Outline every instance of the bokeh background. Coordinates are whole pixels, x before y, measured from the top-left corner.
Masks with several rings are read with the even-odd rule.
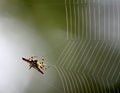
[[[119,42],[120,38],[120,16],[120,0],[0,0],[0,63],[0,93],[119,93],[120,83],[120,46]],[[34,55],[39,57],[37,58],[41,61],[41,56],[45,56],[45,63],[51,67],[47,70],[46,70],[44,75],[41,74],[34,69],[28,70],[29,66],[20,58],[25,57],[29,57]]]

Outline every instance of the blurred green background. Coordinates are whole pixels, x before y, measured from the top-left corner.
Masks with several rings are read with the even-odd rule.
[[[120,8],[119,6],[120,2],[117,0],[99,0],[38,0],[0,0],[0,52],[0,93],[119,93],[120,75],[120,57],[119,38],[120,38],[119,25],[120,19],[119,20],[120,11],[119,13]],[[45,56],[45,63],[51,67],[47,70],[46,70],[44,75],[42,75],[38,72],[33,69],[29,70],[28,64],[21,60],[22,57],[29,57],[34,55],[39,57],[37,58],[41,61],[41,56]]]

